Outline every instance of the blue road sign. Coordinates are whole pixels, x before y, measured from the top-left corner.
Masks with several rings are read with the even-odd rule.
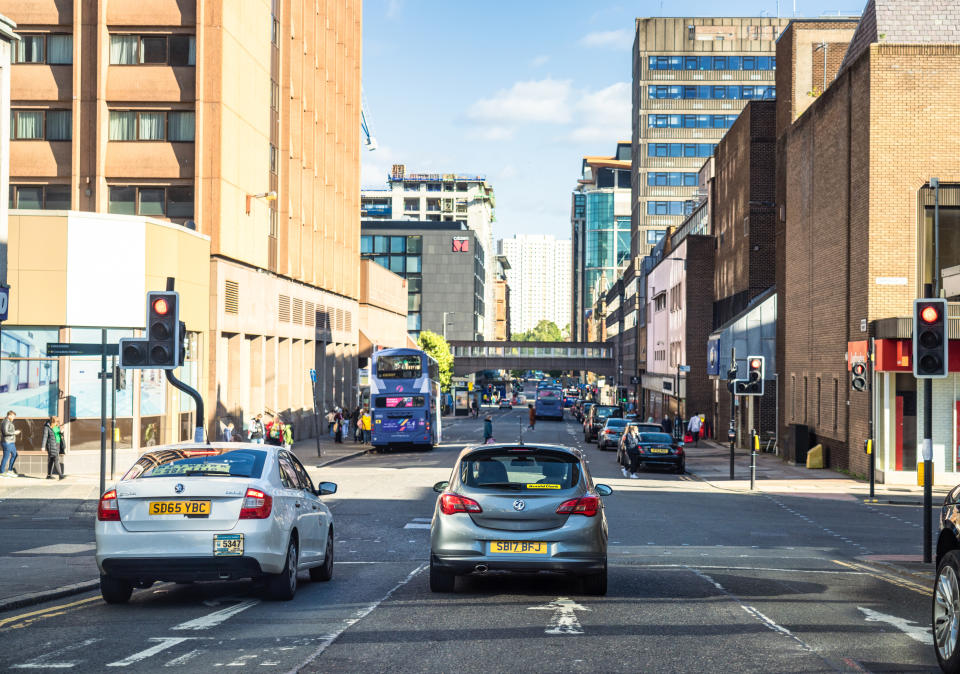
[[[6,321],[8,317],[9,299],[9,288],[5,287],[0,287],[0,321]]]
[[[312,384],[316,384],[317,379],[316,376],[316,370],[314,369],[310,369],[309,372]]]

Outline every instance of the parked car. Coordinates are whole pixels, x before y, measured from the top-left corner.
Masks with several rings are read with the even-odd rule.
[[[158,447],[141,456],[117,483],[100,497],[95,527],[96,553],[102,598],[108,603],[126,603],[135,587],[148,587],[157,581],[191,582],[203,580],[264,579],[268,596],[281,600],[292,599],[297,589],[297,571],[308,571],[312,580],[327,581],[332,577],[334,549],[333,516],[320,497],[335,493],[336,485],[325,481],[315,486],[298,458],[280,447],[249,443],[177,444]]]
[[[957,635],[960,630],[960,485],[956,485],[947,495],[940,510],[940,532],[936,548],[936,575],[933,587],[932,612],[934,647],[942,671],[955,674],[960,672],[960,640]]]
[[[681,474],[685,472],[685,455],[683,443],[678,441],[670,435],[664,432],[655,424],[642,423],[628,425],[638,427],[638,450],[640,454],[640,467],[644,468],[648,466],[666,466]],[[623,433],[619,441],[617,459],[619,464],[623,466],[629,465],[630,461],[626,454],[624,442],[627,433]]]
[[[596,403],[590,402],[585,402],[581,404],[580,413],[580,418],[579,420],[581,424],[585,424],[586,418],[588,414],[590,409]]]
[[[611,448],[616,449],[618,446],[622,435],[627,426],[627,422],[625,419],[609,417],[606,420],[604,425],[597,438],[598,449],[602,450],[606,450]]]
[[[459,456],[448,481],[435,483],[434,490],[439,493],[431,526],[430,569],[430,587],[433,592],[454,592],[456,576],[476,572],[481,574],[491,570],[564,572],[580,578],[585,593],[603,595],[607,588],[607,550],[608,530],[601,497],[613,493],[609,486],[593,483],[582,453],[576,449],[553,445],[519,445],[498,444],[467,448]]]
[[[622,418],[623,412],[619,406],[613,405],[603,405],[595,404],[591,406],[584,422],[584,440],[587,442],[596,441],[601,430],[607,419],[611,417],[616,418]]]
[[[512,409],[512,404],[510,399],[506,397],[500,399],[498,406],[499,409]]]

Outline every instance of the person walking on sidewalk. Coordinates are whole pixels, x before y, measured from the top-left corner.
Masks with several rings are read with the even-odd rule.
[[[664,415],[661,425],[664,433],[666,433],[672,437],[673,433],[673,424],[671,419],[669,413]]]
[[[334,438],[336,443],[342,443],[343,439],[343,414],[341,408],[337,407],[335,412],[334,421]]]
[[[46,479],[54,479],[53,474],[55,471],[61,481],[65,476],[61,460],[61,456],[65,454],[65,446],[62,431],[56,416],[51,416],[45,424],[43,429],[41,445],[46,451],[48,459],[47,464],[47,474]]]
[[[701,419],[699,414],[694,414],[690,419],[687,427],[687,431],[689,434],[696,447],[699,447],[699,439],[701,427]]]
[[[15,428],[13,421],[16,416],[15,412],[10,409],[1,423],[0,421],[0,445],[2,445],[2,460],[0,460],[0,477],[17,477],[14,466],[17,457],[16,440],[21,431]]]
[[[328,433],[331,438],[335,437],[334,436],[334,427],[336,419],[336,413],[335,409],[331,409],[326,415],[326,419],[328,426]]]
[[[372,423],[371,414],[369,408],[364,407],[361,419],[363,438],[363,444],[370,444]]]
[[[361,407],[358,405],[350,416],[351,426],[353,430],[353,442],[356,443],[362,441],[362,429],[360,424],[360,420],[362,413]]]
[[[529,430],[535,430],[536,416],[536,412],[533,404],[529,402],[528,406]]]
[[[283,442],[284,446],[288,451],[292,451],[293,439],[293,428],[291,423],[285,423],[283,427]]]
[[[486,414],[484,422],[483,439],[484,444],[492,443],[493,439],[493,430],[492,417],[490,414]]]
[[[265,431],[262,420],[262,414],[257,414],[251,421],[248,430],[248,438],[252,443],[259,444],[264,444]]]

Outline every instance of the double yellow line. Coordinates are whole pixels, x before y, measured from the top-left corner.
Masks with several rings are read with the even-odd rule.
[[[68,603],[50,607],[21,614],[7,618],[0,619],[0,630],[9,629],[17,629],[25,627],[36,621],[56,616],[90,603],[102,600],[99,596],[95,596],[84,599]]]
[[[932,589],[915,582],[870,566],[853,562],[846,562],[838,560],[830,560],[835,564],[862,572],[889,583],[917,593],[928,597],[932,595]]]

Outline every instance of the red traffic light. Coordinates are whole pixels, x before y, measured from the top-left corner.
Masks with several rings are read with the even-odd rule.
[[[166,299],[162,298],[157,298],[159,299],[154,300],[152,307],[155,314],[162,315],[166,315],[169,310],[169,305]]]
[[[760,369],[761,365],[761,360],[755,358],[750,361],[750,368],[753,369]]]
[[[852,371],[855,376],[863,376],[867,370],[865,366],[862,362],[858,362],[852,365]]]
[[[926,323],[932,324],[939,320],[939,312],[937,308],[933,306],[925,306],[920,313],[920,318]]]

